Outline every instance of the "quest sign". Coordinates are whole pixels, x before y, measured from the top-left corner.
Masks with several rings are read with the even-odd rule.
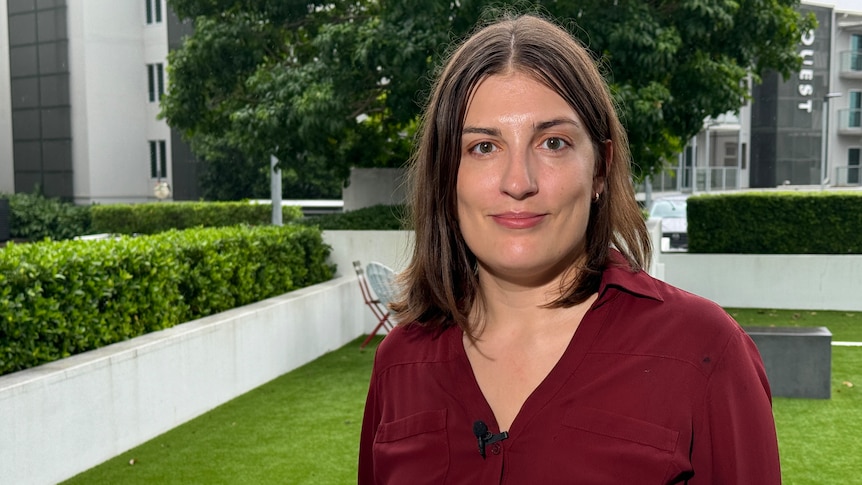
[[[817,131],[819,137],[823,96],[828,93],[832,10],[827,8],[802,5],[799,10],[804,14],[811,13],[816,14],[818,25],[816,29],[805,32],[801,35],[798,52],[802,65],[797,74],[779,85],[778,90],[779,105],[777,121],[778,129],[809,130]]]
[[[795,185],[819,184],[823,98],[828,93],[832,19],[832,9],[809,5],[799,5],[799,11],[804,14],[812,13],[817,17],[818,27],[801,35],[797,51],[802,61],[800,69],[785,81],[775,72],[764,73],[762,84],[754,86],[752,108],[750,187],[773,187],[789,183]]]
[[[803,48],[798,55],[802,58],[802,68],[798,74],[798,92],[800,96],[809,97],[814,94],[814,87],[813,83],[814,79],[815,51],[811,48],[816,38],[816,30],[810,30],[802,35],[801,42]],[[809,98],[806,102],[799,103],[798,108],[809,113],[812,112],[813,99]]]

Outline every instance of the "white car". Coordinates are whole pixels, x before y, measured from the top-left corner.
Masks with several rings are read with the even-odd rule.
[[[687,225],[687,196],[682,195],[680,196],[669,196],[656,199],[652,202],[649,213],[649,218],[661,218],[662,240],[663,238],[662,248],[674,251],[686,251],[688,248]]]

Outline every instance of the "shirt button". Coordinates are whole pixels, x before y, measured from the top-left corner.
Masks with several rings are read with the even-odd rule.
[[[495,443],[494,445],[493,443],[491,450],[492,454],[497,455],[499,455],[501,453],[502,449],[501,445],[499,443]]]

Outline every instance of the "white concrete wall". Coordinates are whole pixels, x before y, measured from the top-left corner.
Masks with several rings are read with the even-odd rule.
[[[404,183],[405,170],[400,168],[352,168],[348,186],[343,188],[342,195],[344,212],[381,204],[386,205],[400,204],[404,202],[406,195]]]
[[[333,251],[330,256],[330,260],[337,265],[337,276],[344,276],[355,275],[353,261],[359,260],[364,268],[370,261],[376,261],[388,266],[397,272],[403,270],[409,262],[412,255],[413,231],[323,231],[324,241],[332,247]]]
[[[324,240],[334,248],[330,259],[339,265],[340,278],[321,284],[26,371],[0,377],[0,483],[55,483],[90,468],[348,342],[373,328],[376,322],[370,310],[365,307],[353,272],[352,261],[379,261],[400,271],[411,257],[412,233],[405,231],[325,231]],[[681,253],[657,253],[652,272],[672,284],[715,301],[724,306],[862,311],[862,255],[835,256],[805,255],[701,255]],[[655,224],[649,226],[655,237]]]
[[[364,306],[354,277],[345,277],[253,304],[39,367],[0,377],[0,484],[46,484],[59,482],[121,453],[352,340],[371,329],[371,312]]]
[[[659,257],[664,265],[665,281],[688,291],[705,297],[727,307],[823,310],[862,311],[862,255],[753,255],[664,253]]]
[[[11,93],[8,32],[8,19],[7,2],[3,1],[0,5],[0,193],[14,193],[14,175],[11,109]]]
[[[698,254],[655,251],[649,272],[657,278],[728,307],[857,311],[862,311],[862,255],[762,255]],[[338,274],[344,276],[353,274],[352,260],[360,260],[364,265],[373,260],[380,261],[398,271],[406,266],[412,254],[412,233],[408,231],[324,231],[324,240],[334,248],[330,259],[338,265]],[[649,220],[647,226],[654,241],[660,240],[660,220]]]

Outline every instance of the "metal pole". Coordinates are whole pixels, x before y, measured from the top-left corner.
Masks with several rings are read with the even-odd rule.
[[[271,192],[272,214],[272,225],[279,226],[283,226],[282,209],[282,191],[281,170],[277,167],[278,159],[273,155],[271,155],[271,169],[270,173],[271,179]]]
[[[743,120],[741,115],[740,118],[740,127],[737,136],[737,149],[736,172],[736,184],[735,186],[736,190],[741,190],[742,186],[741,180],[742,174],[742,157],[744,156],[743,143]]]
[[[705,153],[706,168],[705,185],[704,189],[707,193],[711,191],[711,186],[712,158],[711,147],[710,130],[711,124],[707,124],[706,129],[705,136],[706,134]]]
[[[828,106],[828,97],[824,97],[822,110],[821,135],[821,152],[820,175],[820,191],[824,190],[825,181],[826,165],[827,164],[826,157],[827,151],[826,147],[827,141],[826,139],[827,135],[827,131],[826,124],[828,120],[827,112]]]
[[[820,190],[824,190],[827,179],[827,172],[828,162],[827,158],[828,130],[828,121],[829,99],[835,97],[843,96],[841,92],[832,92],[825,95],[823,99],[822,116],[821,150]]]
[[[652,198],[652,179],[651,175],[647,175],[644,180],[645,198],[645,202],[644,207],[648,210],[650,209]]]
[[[694,194],[697,192],[697,154],[697,134],[692,139],[691,146],[692,144],[692,160],[691,175],[692,179],[691,188],[691,193]]]

